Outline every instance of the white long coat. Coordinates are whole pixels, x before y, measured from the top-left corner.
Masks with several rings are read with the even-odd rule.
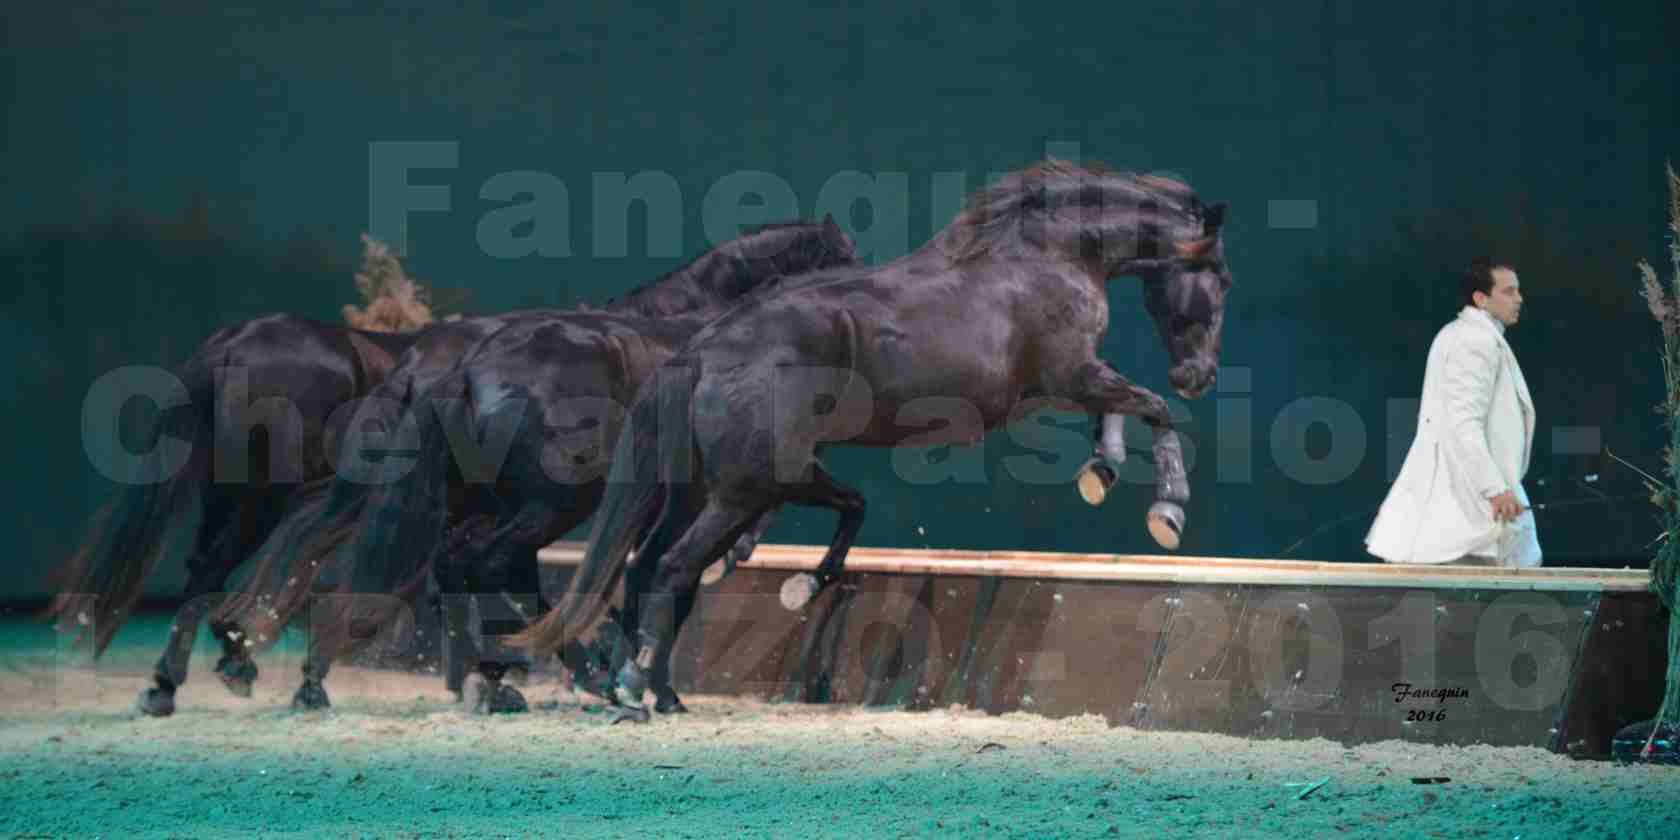
[[[1437,333],[1429,352],[1420,402],[1417,433],[1406,459],[1367,536],[1367,550],[1390,563],[1440,564],[1468,555],[1492,556],[1503,566],[1539,567],[1542,556],[1532,511],[1525,510],[1513,524],[1498,523],[1492,516],[1491,497],[1510,488],[1526,509],[1530,502],[1521,482],[1528,468],[1535,423],[1531,398],[1519,366],[1503,336],[1502,326],[1483,310],[1468,306]]]

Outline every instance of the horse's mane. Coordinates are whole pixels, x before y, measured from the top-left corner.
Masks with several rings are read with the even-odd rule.
[[[682,266],[667,272],[619,297],[610,298],[603,306],[603,311],[630,309],[652,316],[677,315],[717,303],[694,282],[718,259],[738,259],[741,251],[748,250],[754,241],[775,232],[795,228],[809,228],[820,237],[822,228],[820,223],[790,222],[767,223],[750,228],[734,238],[702,253]]]
[[[1081,164],[1055,158],[1048,159],[1003,177],[996,183],[973,193],[964,208],[941,235],[945,249],[955,263],[989,254],[1018,230],[1022,218],[1064,204],[1084,202],[1087,188],[1099,185],[1103,193],[1126,192],[1140,209],[1147,206],[1174,223],[1188,225],[1195,220],[1195,193],[1186,183],[1166,176],[1116,171],[1100,161]]]

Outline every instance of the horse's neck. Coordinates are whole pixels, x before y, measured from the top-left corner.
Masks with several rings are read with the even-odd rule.
[[[647,317],[670,317],[718,305],[715,295],[707,290],[701,282],[709,273],[727,269],[727,256],[714,250],[692,263],[652,284],[634,290],[620,299],[611,302],[604,307],[609,312]]]
[[[947,230],[930,240],[920,248],[880,268],[899,267],[911,274],[929,275],[962,274],[965,282],[980,284],[991,282],[1013,282],[1011,275],[1023,265],[1030,265],[1059,276],[1094,282],[1100,287],[1101,281],[1093,278],[1090,268],[1078,260],[1058,252],[1047,250],[1013,239],[1001,240],[983,253],[959,259],[961,240],[950,236]]]

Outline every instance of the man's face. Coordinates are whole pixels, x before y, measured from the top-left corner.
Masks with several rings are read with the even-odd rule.
[[[1523,300],[1517,275],[1512,270],[1505,268],[1497,268],[1492,271],[1493,286],[1490,294],[1476,292],[1473,296],[1476,305],[1507,326],[1515,325],[1519,319]]]

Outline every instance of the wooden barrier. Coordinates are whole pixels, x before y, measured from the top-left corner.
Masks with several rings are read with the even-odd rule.
[[[956,704],[999,713],[1021,710],[1052,716],[1100,714],[1116,725],[1268,738],[1324,737],[1349,744],[1394,738],[1434,743],[1536,746],[1580,757],[1608,756],[1610,738],[1621,725],[1654,715],[1662,690],[1666,617],[1650,591],[1645,570],[1436,568],[1223,558],[855,548],[843,579],[798,612],[781,607],[778,588],[790,574],[815,569],[822,546],[763,545],[732,574],[704,588],[672,662],[677,690],[810,702],[840,702],[922,709]],[[581,557],[581,546],[562,542],[542,551],[546,590],[559,593]]]

